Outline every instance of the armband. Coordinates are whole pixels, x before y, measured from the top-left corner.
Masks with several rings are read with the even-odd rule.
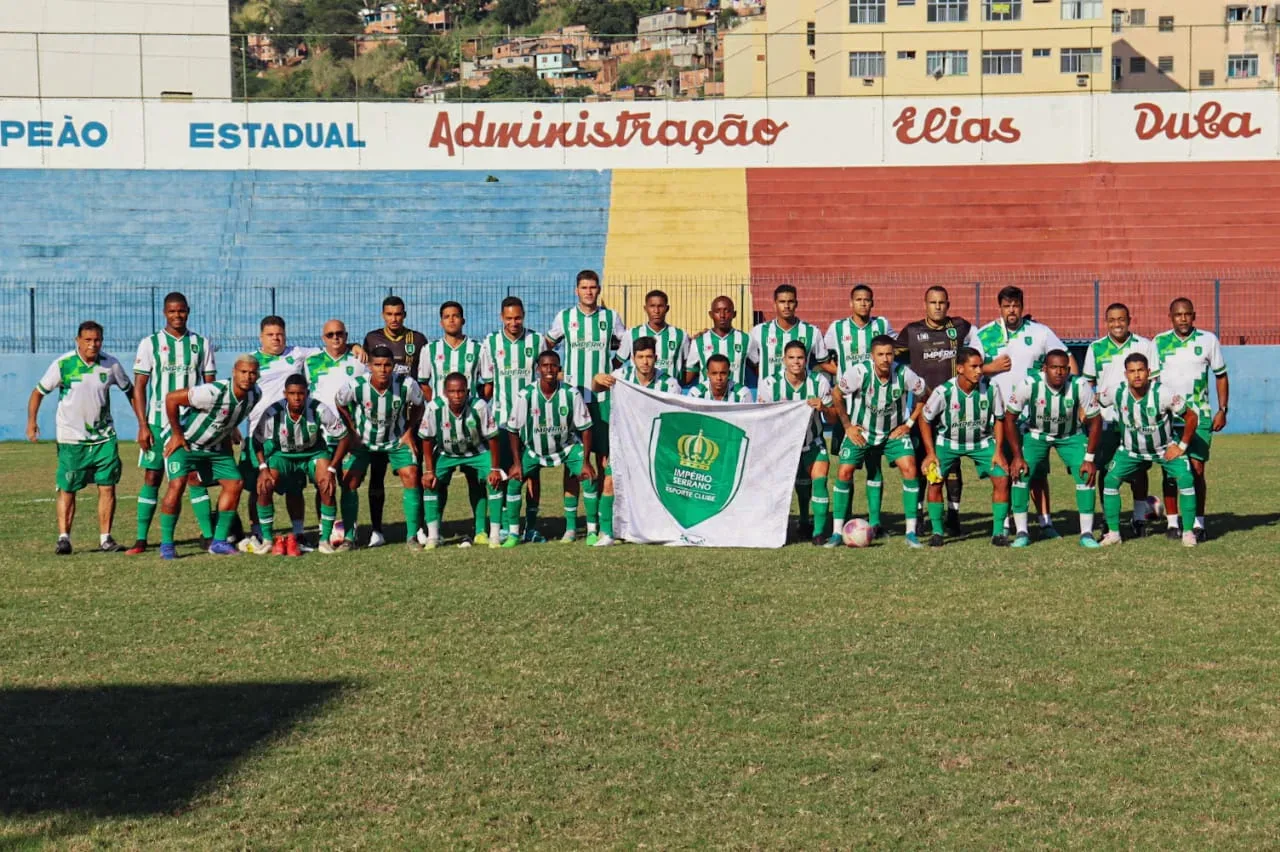
[[[258,468],[260,471],[268,469],[268,464],[264,461],[258,463]]]
[[[1084,457],[1084,461],[1089,462],[1093,462],[1095,459],[1095,453],[1085,453]]]
[[[1177,441],[1177,445],[1181,451],[1185,452],[1187,449],[1187,442],[1183,441]]]
[[[909,417],[904,421],[904,425],[909,428],[913,428],[915,424],[914,418]]]

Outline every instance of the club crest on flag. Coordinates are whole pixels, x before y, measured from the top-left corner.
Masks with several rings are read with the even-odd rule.
[[[667,412],[653,418],[650,434],[650,480],[659,501],[677,523],[686,528],[693,527],[717,515],[732,503],[740,488],[749,442],[745,430],[718,418],[694,412]]]

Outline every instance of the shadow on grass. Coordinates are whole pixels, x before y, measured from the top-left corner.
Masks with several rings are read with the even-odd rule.
[[[1268,514],[1246,515],[1231,513],[1213,513],[1210,500],[1206,507],[1210,512],[1206,517],[1207,530],[1211,536],[1218,537],[1233,532],[1243,532],[1280,523],[1280,514],[1272,513]]]
[[[313,682],[264,682],[196,685],[176,684],[0,690],[0,814],[12,815],[67,811],[87,816],[139,816],[174,812],[183,808],[251,754],[301,722],[317,714],[351,683],[336,681]]]

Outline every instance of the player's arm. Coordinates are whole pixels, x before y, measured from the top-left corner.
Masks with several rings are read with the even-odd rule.
[[[1229,394],[1229,379],[1224,367],[1223,371],[1215,377],[1215,384],[1219,406],[1212,420],[1212,431],[1217,432],[1223,430],[1227,424],[1227,417]]]
[[[1095,411],[1086,420],[1088,431],[1088,439],[1085,456],[1080,466],[1080,474],[1085,478],[1088,485],[1092,487],[1096,484],[1097,467],[1094,460],[1096,452],[1100,444],[1102,429],[1102,419],[1099,412]]]
[[[581,477],[582,482],[595,479],[596,474],[590,463],[593,441],[593,420],[581,395],[575,390],[573,394],[574,401],[572,407],[573,428],[579,431],[582,443],[584,459]]]
[[[1008,470],[1010,476],[1019,480],[1029,472],[1023,453],[1021,437],[1017,422],[1021,408],[1008,407],[996,424],[999,430],[996,437],[997,445],[997,451],[999,453],[1000,430],[1006,438],[1012,450],[1012,456]]]
[[[1165,460],[1171,461],[1184,455],[1188,446],[1196,431],[1199,419],[1197,412],[1189,406],[1181,395],[1175,395],[1170,405],[1170,410],[1173,415],[1184,417],[1184,426],[1179,441],[1168,446],[1164,455]]]
[[[606,372],[602,372],[593,376],[592,381],[592,387],[593,391],[598,392],[604,391],[613,387],[617,381],[617,377],[610,373]]]
[[[340,437],[330,461],[331,468],[336,475],[340,475],[342,470],[342,464],[350,450],[353,438],[353,431],[349,428],[345,428]]]
[[[1004,458],[1002,450],[1004,441],[1011,431],[1016,432],[1017,428],[1016,426],[1011,430],[1005,429],[1005,419],[1002,415],[994,420],[993,434],[994,448],[992,458],[992,465],[1001,467],[1007,471],[1011,469]]]
[[[38,383],[33,389],[28,401],[27,412],[27,426],[26,433],[28,440],[34,442],[39,440],[38,413],[41,404],[46,394]]]
[[[151,355],[147,340],[143,340],[138,349],[133,368],[135,380],[133,397],[130,402],[138,424],[137,442],[142,451],[150,450],[153,444],[153,438],[147,421],[147,392],[153,367]],[[207,358],[212,359],[212,352],[207,352]],[[206,351],[210,350],[212,346],[206,345]],[[205,382],[213,380],[207,377]]]
[[[434,468],[435,456],[435,440],[433,434],[421,436],[422,465],[421,484],[424,489],[433,490],[437,487],[437,479]]]
[[[266,461],[269,454],[266,451],[266,444],[273,433],[272,426],[272,419],[264,415],[252,435],[255,458],[259,470],[266,470],[268,466]]]
[[[945,400],[940,388],[931,392],[923,411],[923,417],[919,422],[921,439],[925,452],[924,458],[922,460],[921,470],[928,470],[931,465],[937,465],[937,460],[932,422],[942,411],[945,405]]]
[[[181,389],[166,394],[164,403],[166,419],[170,426],[171,436],[164,449],[164,455],[167,457],[180,447],[189,449],[184,430],[180,421],[180,408],[191,406],[191,389]]]
[[[505,473],[500,464],[500,436],[495,427],[494,433],[488,438],[488,444],[491,466],[488,478],[489,486],[496,489],[501,486]]]

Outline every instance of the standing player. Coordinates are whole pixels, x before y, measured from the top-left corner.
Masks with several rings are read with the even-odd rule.
[[[994,386],[979,387],[982,376],[983,356],[978,350],[963,346],[956,353],[956,376],[933,390],[925,406],[920,424],[925,453],[923,468],[926,473],[935,471],[929,482],[927,500],[933,533],[929,542],[930,547],[942,547],[943,541],[942,478],[959,464],[961,458],[968,457],[972,460],[980,478],[991,478],[993,517],[991,544],[998,547],[1009,546],[1004,528],[1009,508],[1009,487],[1006,464],[1001,449],[1004,439],[1004,400]]]
[[[558,314],[546,336],[547,347],[554,348],[563,340],[565,344],[563,375],[565,383],[579,390],[588,408],[592,427],[592,451],[595,455],[595,466],[587,466],[602,479],[599,483],[583,484],[582,493],[586,518],[587,544],[594,544],[598,539],[599,491],[604,485],[603,478],[608,467],[609,446],[608,409],[601,406],[608,398],[608,391],[596,395],[591,388],[594,375],[613,370],[615,358],[625,360],[630,354],[630,339],[624,324],[616,312],[599,304],[600,288],[599,277],[593,270],[583,270],[576,278],[577,305]],[[612,497],[611,488],[606,496]]]
[[[301,494],[309,480],[317,487],[320,504],[320,552],[330,554],[335,551],[329,541],[336,517],[336,475],[350,446],[350,432],[333,409],[308,394],[307,379],[294,373],[286,381],[283,399],[268,408],[254,435],[254,447],[259,474],[256,492],[258,515],[264,541],[272,543],[272,553],[276,555],[302,556],[296,532],[280,537],[274,536],[274,494]],[[326,437],[336,438],[336,446],[331,454],[326,445]]]
[[[426,335],[408,328],[405,324],[407,313],[404,300],[396,296],[387,296],[382,303],[382,316],[384,327],[367,332],[363,344],[364,351],[369,352],[376,346],[386,347],[393,355],[395,375],[412,378],[420,376],[420,361],[428,341]],[[378,452],[372,456],[370,469],[368,495],[371,531],[368,547],[376,547],[386,543],[382,531],[382,522],[385,499],[384,481],[386,472],[385,455]],[[347,534],[354,535],[354,530],[349,530]]]
[[[462,305],[455,301],[447,301],[440,306],[440,322],[444,337],[426,345],[425,352],[419,363],[417,377],[427,399],[443,396],[445,378],[453,373],[462,373],[472,390],[479,386],[481,343],[466,336],[464,332],[465,319]]]
[[[349,551],[354,545],[354,533],[358,512],[358,490],[374,458],[382,458],[384,467],[399,475],[403,488],[403,505],[406,527],[406,546],[411,551],[422,550],[416,536],[422,517],[422,496],[417,431],[424,405],[422,393],[416,381],[408,375],[395,372],[395,361],[391,351],[385,346],[377,346],[370,353],[369,374],[353,378],[337,395],[338,413],[356,438],[343,471],[343,493],[341,499],[341,510],[344,526],[350,532],[340,547]]]
[[[854,473],[858,466],[866,466],[868,514],[874,537],[882,537],[881,512],[883,491],[882,460],[898,468],[903,478],[903,504],[907,544],[914,548],[923,547],[917,536],[919,497],[918,473],[910,434],[913,425],[920,417],[926,398],[926,383],[908,367],[895,366],[895,341],[885,333],[873,338],[869,346],[870,360],[855,363],[841,374],[833,394],[832,407],[843,429],[836,483],[833,496],[833,534],[826,544],[834,548],[842,542],[841,533],[851,500]]]
[[[681,384],[686,385],[693,382],[697,374],[691,340],[683,330],[667,323],[666,318],[670,309],[668,296],[664,291],[655,289],[646,294],[644,310],[648,318],[647,322],[628,330],[629,338],[633,345],[633,355],[635,341],[643,337],[650,337],[655,340],[657,369]]]
[[[1166,477],[1173,480],[1178,490],[1178,508],[1182,521],[1181,541],[1184,546],[1193,547],[1198,543],[1195,531],[1186,527],[1193,522],[1196,505],[1196,488],[1186,452],[1194,439],[1199,422],[1197,411],[1182,395],[1163,387],[1161,381],[1151,381],[1147,356],[1132,352],[1125,360],[1127,382],[1109,402],[1115,407],[1122,432],[1122,442],[1106,472],[1103,502],[1109,528],[1101,543],[1104,547],[1122,543],[1119,531],[1121,501],[1119,493],[1120,484],[1138,474],[1144,475],[1153,463],[1160,465]]]
[[[57,454],[56,509],[59,534],[55,551],[59,556],[72,554],[71,532],[76,506],[76,493],[91,482],[98,487],[99,552],[114,552],[122,550],[111,535],[115,506],[115,488],[122,472],[116,433],[110,410],[110,387],[115,386],[129,396],[133,384],[117,359],[101,350],[103,339],[102,325],[86,320],[78,328],[75,349],[55,360],[43,375],[29,397],[26,435],[30,442],[39,440],[38,411],[45,395],[59,390],[55,433]]]
[[[509,479],[518,481],[538,469],[561,466],[565,467],[563,504],[566,527],[561,541],[572,542],[576,535],[576,517],[579,491],[594,486],[595,472],[590,463],[592,447],[592,421],[580,390],[557,379],[561,372],[560,356],[552,349],[539,355],[537,366],[539,381],[523,389],[514,401],[508,423],[508,435],[512,454],[517,460],[508,471]],[[518,519],[519,505],[508,500],[506,521],[509,529]],[[515,548],[519,539],[509,535],[502,543],[503,548]]]
[[[733,300],[726,296],[719,296],[712,301],[709,312],[712,325],[710,329],[695,336],[692,340],[693,369],[705,375],[709,359],[716,354],[726,358],[730,366],[730,378],[735,385],[745,385],[747,358],[751,338],[749,334],[733,327],[737,314]]]
[[[782,358],[782,372],[763,378],[759,385],[757,402],[762,403],[804,399],[814,409],[795,479],[795,487],[799,500],[799,535],[801,539],[812,537],[813,544],[821,546],[827,542],[826,527],[829,505],[827,485],[829,457],[823,438],[823,414],[831,411],[832,395],[830,382],[823,372],[808,369],[809,351],[804,341],[796,339],[786,343]],[[812,528],[809,524],[810,506],[813,514]]]
[[[171,392],[214,381],[216,377],[214,349],[210,341],[188,329],[189,306],[186,298],[181,292],[171,292],[164,297],[163,310],[166,322],[165,328],[143,339],[139,345],[133,368],[136,383],[132,403],[138,423],[139,466],[144,473],[137,508],[137,531],[134,544],[126,553],[139,554],[145,552],[148,533],[158,502],[165,464],[163,449],[168,437],[168,425],[164,409],[164,397]],[[193,480],[190,484],[190,501],[203,538],[209,541],[213,534],[211,507],[206,486]]]
[[[966,319],[949,316],[949,294],[943,286],[932,286],[925,292],[925,315],[923,319],[908,324],[898,336],[895,346],[899,355],[906,355],[910,368],[926,382],[926,396],[956,375],[956,355],[961,346],[977,347],[973,326]],[[959,465],[946,477],[947,506],[945,523],[947,535],[958,536],[960,532],[959,513],[963,482]],[[917,452],[917,469],[921,472],[920,487],[924,487],[923,468],[923,441],[918,441],[921,421],[917,420],[915,433]],[[1007,356],[1002,356],[993,363],[1007,369],[1008,361]]]
[[[1124,303],[1113,303],[1106,308],[1105,317],[1108,334],[1090,344],[1086,353],[1082,376],[1092,384],[1096,398],[1105,395],[1111,399],[1126,383],[1124,360],[1130,354],[1137,352],[1146,356],[1149,363],[1158,370],[1159,360],[1152,342],[1130,331],[1130,311]],[[1101,405],[1102,432],[1096,455],[1096,469],[1105,471],[1120,444],[1120,430],[1115,409],[1110,405]],[[1136,474],[1130,482],[1133,498],[1133,513],[1131,522],[1135,533],[1142,535],[1147,532],[1147,510],[1148,484],[1146,476]],[[1104,484],[1105,476],[1096,476],[1100,497]]]
[[[721,402],[751,403],[753,399],[750,389],[731,380],[731,365],[729,359],[724,355],[717,353],[712,355],[705,361],[704,378],[689,389],[687,396]]]
[[[659,345],[655,338],[646,336],[631,340],[632,356],[630,360],[612,372],[597,374],[593,379],[593,390],[600,394],[612,389],[618,381],[625,381],[663,393],[680,394],[681,390],[679,382],[657,367],[657,350]],[[614,544],[613,507],[613,480],[611,468],[606,468],[603,489],[599,507],[599,535],[593,546],[606,547]],[[611,395],[607,395],[601,406],[607,418],[611,411]]]
[[[497,426],[488,403],[471,395],[472,380],[460,372],[454,372],[445,377],[442,395],[427,402],[419,431],[423,444],[423,469],[422,478],[428,549],[435,549],[440,543],[441,500],[437,497],[447,490],[455,470],[461,470],[466,478],[474,520],[474,540],[463,540],[459,547],[488,544],[492,549],[500,546],[501,516],[503,497]],[[487,514],[489,535],[485,530]]]
[[[836,358],[836,376],[843,376],[857,364],[872,361],[872,341],[880,336],[894,337],[896,333],[888,319],[881,316],[873,316],[874,298],[872,288],[865,284],[857,284],[850,293],[851,316],[836,321],[829,327],[824,338],[826,350]]]
[[[1075,482],[1076,503],[1080,521],[1080,546],[1093,549],[1099,546],[1093,535],[1095,459],[1101,437],[1101,421],[1099,407],[1087,379],[1069,377],[1069,357],[1066,351],[1057,348],[1046,355],[1042,372],[1030,375],[1014,388],[1008,399],[1004,416],[1004,433],[1012,449],[1010,473],[1013,477],[1011,500],[1016,533],[1012,547],[1022,548],[1030,545],[1028,526],[1029,482],[1047,478],[1050,451],[1055,449]],[[1022,438],[1019,421],[1020,415],[1025,420],[1026,436]]]
[[[510,455],[510,440],[506,433],[513,405],[523,390],[537,381],[536,370],[537,359],[546,346],[542,335],[525,327],[525,308],[520,297],[508,296],[501,303],[502,329],[487,336],[482,345],[480,355],[481,392],[490,405],[499,429],[500,468],[505,472],[519,460]],[[528,542],[546,541],[536,529],[540,498],[540,478],[534,470],[527,479],[528,500],[526,507],[524,538]],[[505,497],[508,510],[501,515],[502,519],[515,518],[507,527],[507,535],[519,536],[520,479],[508,479]]]
[[[259,375],[257,355],[245,354],[236,359],[231,378],[171,392],[164,399],[170,434],[164,451],[169,479],[169,485],[160,507],[161,542],[160,553],[162,560],[176,559],[175,535],[182,495],[189,473],[197,473],[201,482],[218,482],[221,487],[218,518],[208,552],[215,555],[237,555],[237,549],[227,541],[243,486],[241,475],[232,448],[232,438],[262,396],[257,383]]]
[[[834,373],[836,368],[832,363],[821,332],[817,327],[800,320],[797,316],[798,302],[796,288],[788,283],[774,288],[775,319],[756,325],[750,333],[748,360],[755,365],[760,380],[783,371],[784,350],[792,341],[799,341],[805,348],[808,370],[816,367],[829,374]]]
[[[322,326],[323,351],[309,357],[304,361],[304,372],[311,397],[335,412],[337,411],[336,394],[356,376],[367,375],[368,368],[355,353],[354,348],[349,343],[349,336],[345,325],[341,320],[331,319]],[[345,539],[346,529],[340,521],[333,525],[332,543],[339,543]],[[326,449],[332,459],[339,439],[335,434],[325,432]],[[334,552],[330,548],[324,552]],[[335,476],[339,470],[335,467]]]
[[[1213,433],[1226,427],[1229,395],[1229,383],[1226,365],[1218,338],[1214,334],[1195,328],[1195,307],[1189,299],[1178,298],[1171,303],[1169,313],[1172,329],[1156,336],[1154,344],[1160,359],[1158,369],[1161,379],[1173,390],[1185,396],[1188,408],[1196,413],[1198,426],[1186,450],[1195,486],[1196,501],[1194,531],[1198,541],[1205,538],[1206,483],[1204,469],[1209,457]],[[1164,494],[1169,522],[1169,537],[1174,537],[1179,526],[1178,515],[1174,510],[1175,479],[1166,473],[1164,480]],[[1214,374],[1218,405],[1217,410],[1210,419],[1209,373]]]

